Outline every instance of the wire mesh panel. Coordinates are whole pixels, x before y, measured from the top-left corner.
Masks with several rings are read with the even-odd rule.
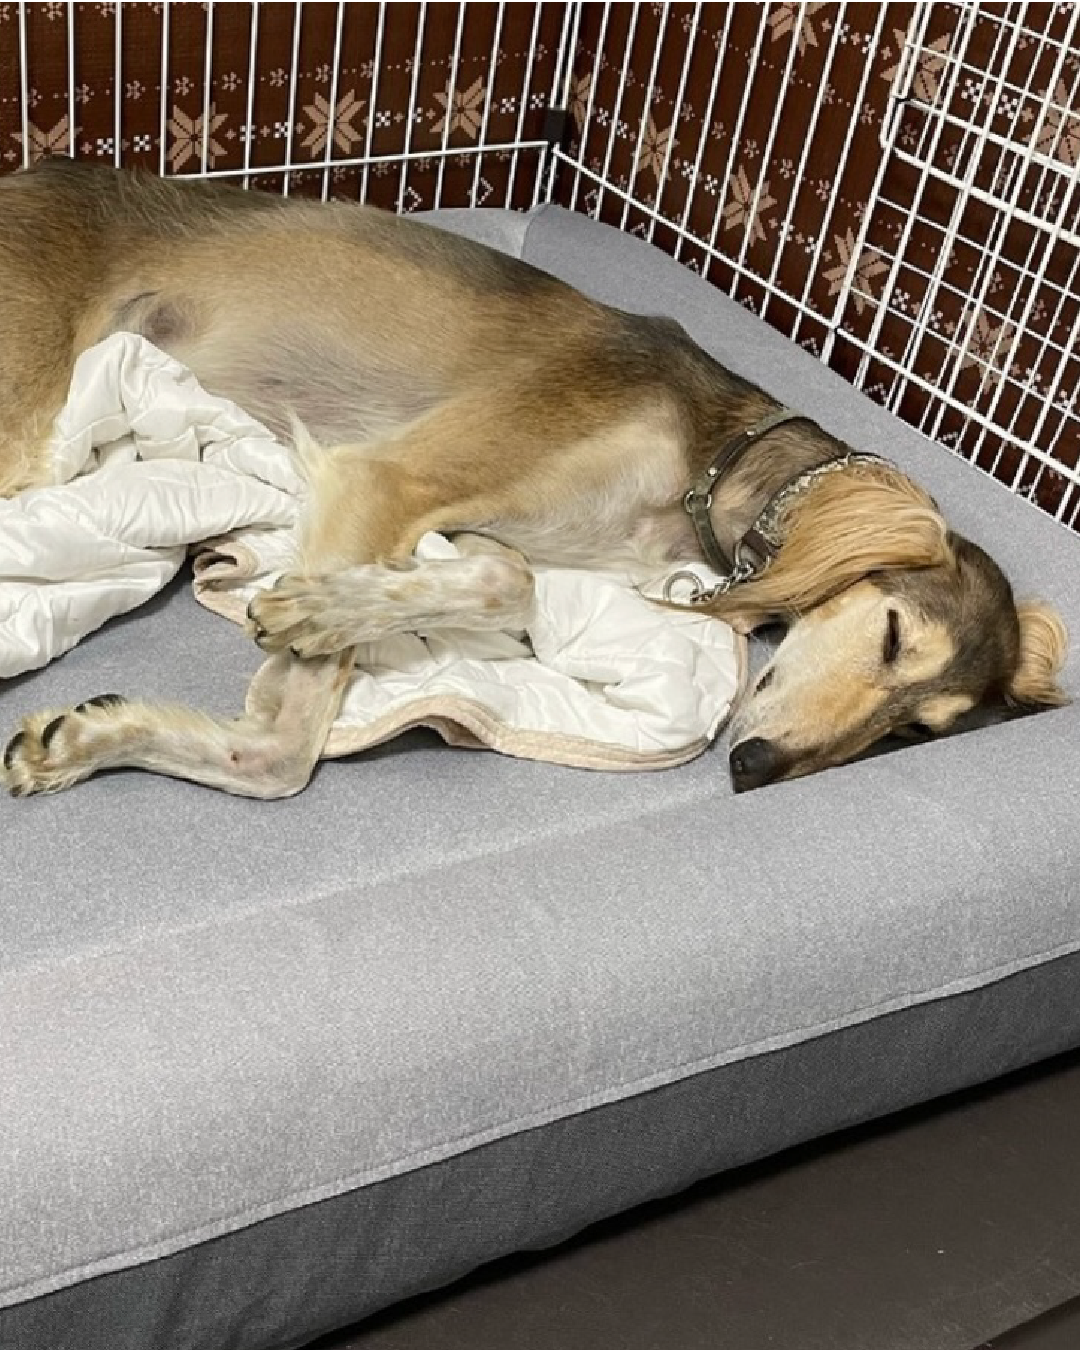
[[[165,174],[210,176],[286,193],[349,197],[404,211],[439,205],[531,206],[542,191],[546,111],[550,107],[569,7],[562,3],[496,4],[214,3],[0,4],[0,153],[11,168],[51,153],[154,169]]]
[[[919,5],[882,135],[884,156],[858,245],[863,268],[853,276],[838,342],[852,341],[863,351],[856,377],[877,387],[893,409],[1074,526],[1080,521],[1080,412],[1077,408],[1080,322],[1080,7],[1014,4],[981,6]]]
[[[880,155],[878,135],[912,13],[912,5],[814,4],[716,4],[584,5],[571,84],[576,137],[560,154],[564,169],[557,192],[562,202],[653,240],[811,349],[820,352],[828,336]]]

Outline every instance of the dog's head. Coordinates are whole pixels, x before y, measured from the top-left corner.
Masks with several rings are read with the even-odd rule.
[[[733,785],[740,791],[849,761],[889,734],[923,736],[943,734],[978,709],[1001,703],[1033,708],[1067,702],[1056,681],[1068,647],[1064,625],[1051,608],[1040,604],[1017,604],[1002,570],[979,546],[948,530],[932,501],[894,469],[876,468],[821,481],[794,512],[780,556],[762,577],[718,600],[714,610],[745,631],[776,618],[789,624],[784,640],[742,703],[732,724],[730,762]]]

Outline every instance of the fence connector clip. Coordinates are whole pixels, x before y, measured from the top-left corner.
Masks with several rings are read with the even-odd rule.
[[[551,106],[545,110],[542,135],[548,146],[550,152],[556,150],[566,151],[568,147],[568,134],[570,120],[568,108]]]

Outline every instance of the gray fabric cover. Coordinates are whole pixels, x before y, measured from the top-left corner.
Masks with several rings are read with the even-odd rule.
[[[153,1261],[89,1280],[0,1311],[0,1346],[8,1350],[279,1350],[351,1323],[404,1297],[444,1284],[505,1253],[555,1244],[592,1222],[799,1141],[1004,1072],[1080,1040],[1079,955],[1072,955],[954,997],[915,1005],[770,1054],[757,1055],[467,1150],[444,1160],[277,1216]],[[1042,1310],[1023,1277],[983,1298],[986,1335]],[[936,1350],[891,1328],[892,1344]],[[947,1337],[950,1350],[960,1350],[959,1336]]]
[[[299,800],[261,805],[130,772],[105,776],[57,798],[0,803],[5,879],[0,928],[0,1307],[212,1240],[275,1215],[421,1168],[500,1139],[926,1002],[984,986],[1080,948],[1080,851],[1075,824],[1080,707],[1074,706],[733,798],[719,752],[672,773],[607,777],[446,749],[418,736],[353,761],[326,764]],[[754,318],[642,243],[551,207],[529,218],[455,214],[447,223],[482,235],[622,307],[674,314],[706,349],[855,444],[897,458],[934,492],[956,526],[990,546],[1020,586],[1055,600],[1080,631],[1080,552],[1074,537],[894,420]],[[4,729],[23,711],[113,689],[235,709],[256,656],[240,635],[175,589],[146,610],[111,625],[47,671],[12,683],[0,695]],[[932,1066],[909,1076],[908,1101],[970,1080],[959,1063],[955,1081]],[[1027,1059],[1063,1046],[1049,1029],[1026,1045]],[[853,1101],[847,1119],[871,1113],[876,1102]],[[1075,655],[1065,681],[1080,687]]]

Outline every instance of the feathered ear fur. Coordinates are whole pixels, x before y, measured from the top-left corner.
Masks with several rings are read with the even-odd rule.
[[[808,610],[875,570],[887,567],[928,567],[948,561],[947,526],[929,496],[903,475],[886,465],[858,464],[843,472],[826,475],[794,501],[781,525],[785,541],[778,555],[760,577],[742,584],[709,606],[709,610],[744,632],[768,620]]]
[[[1017,605],[1020,630],[1019,649],[1016,668],[1006,687],[1006,696],[1011,702],[1031,706],[1059,706],[1070,701],[1058,684],[1056,678],[1064,663],[1068,648],[1068,635],[1065,626],[1053,609],[1041,603],[1032,602]]]

